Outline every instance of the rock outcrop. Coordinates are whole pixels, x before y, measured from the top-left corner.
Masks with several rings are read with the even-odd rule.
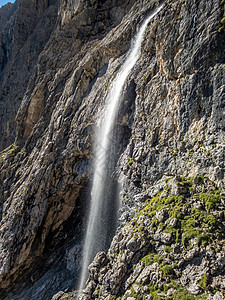
[[[184,299],[194,299],[194,295],[198,295],[203,299],[223,299],[225,276],[224,268],[225,264],[225,250],[224,245],[225,221],[224,214],[225,194],[220,192],[214,183],[203,177],[196,177],[186,180],[180,177],[168,178],[161,182],[160,191],[155,197],[147,199],[143,205],[143,208],[132,221],[121,230],[114,238],[108,253],[99,252],[93,262],[89,267],[89,277],[87,286],[81,299]],[[164,188],[161,187],[164,182]]]
[[[108,253],[100,252],[90,267],[90,277],[86,294],[88,299],[150,299],[179,297],[187,291],[192,295],[203,294],[215,299],[223,297],[224,263],[224,188],[225,126],[224,115],[225,59],[224,48],[225,36],[223,28],[224,1],[170,0],[150,23],[145,33],[141,54],[127,81],[117,123],[119,151],[119,160],[114,175],[122,184],[120,217],[117,234]],[[78,278],[85,221],[89,199],[89,191],[92,168],[94,129],[104,108],[104,103],[111,84],[126,56],[137,26],[158,5],[158,1],[135,0],[114,0],[44,1],[17,0],[4,15],[4,23],[0,20],[0,77],[1,133],[0,146],[2,150],[0,161],[0,210],[1,214],[0,233],[0,299],[70,299],[76,292],[66,295],[63,291],[74,289]],[[193,179],[188,184],[181,176]],[[176,178],[166,183],[165,178]],[[0,15],[6,7],[0,9]]]

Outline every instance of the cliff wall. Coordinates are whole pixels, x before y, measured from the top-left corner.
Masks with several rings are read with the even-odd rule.
[[[1,152],[0,167],[0,204],[1,208],[0,239],[1,256],[0,263],[0,299],[50,299],[59,290],[73,289],[78,278],[85,220],[87,216],[92,170],[94,129],[103,111],[105,99],[115,76],[124,61],[137,27],[144,18],[159,4],[155,1],[130,0],[100,1],[95,0],[59,1],[38,1],[18,0],[10,8],[5,25],[1,24],[1,73],[0,77],[1,101],[1,148],[8,147]],[[87,299],[112,299],[107,297],[142,297],[150,295],[150,291],[128,292],[136,279],[130,279],[134,264],[140,266],[138,275],[144,267],[140,260],[150,253],[161,254],[165,252],[161,246],[175,247],[173,239],[165,240],[151,232],[152,227],[160,232],[159,220],[155,226],[148,226],[153,220],[137,219],[136,223],[143,227],[140,231],[140,244],[131,242],[132,225],[127,225],[146,204],[146,200],[156,196],[166,188],[166,197],[183,195],[182,209],[190,214],[195,202],[205,203],[199,194],[220,194],[219,199],[213,207],[212,217],[219,215],[217,225],[210,224],[211,231],[218,231],[218,256],[224,264],[224,236],[220,233],[224,227],[224,162],[225,150],[224,137],[225,35],[220,22],[223,16],[223,5],[220,1],[176,0],[166,2],[164,8],[150,23],[145,33],[141,54],[126,83],[123,100],[116,125],[118,133],[115,143],[120,145],[118,152],[119,158],[115,175],[122,184],[119,227],[122,233],[115,237],[109,254],[101,254],[92,271],[86,295]],[[189,289],[189,293],[212,294],[213,289],[223,290],[224,270],[218,266],[214,274],[199,270],[201,276],[207,274],[207,286],[217,277],[218,283],[208,288]],[[178,280],[196,258],[203,257],[207,247],[213,243],[210,235],[209,244],[201,244],[193,256],[185,262],[185,267],[174,271]],[[182,176],[193,179],[190,184],[184,183],[184,191],[167,190],[165,180],[172,178],[182,185]],[[180,261],[184,251],[190,251],[188,243],[182,244],[182,227],[176,242],[181,249],[175,260]],[[169,280],[154,257],[156,273],[161,274],[158,283]],[[193,275],[193,279],[180,281],[184,289],[188,289],[190,281],[196,287],[201,279]],[[129,249],[125,256],[130,257],[118,271],[118,263],[125,249]],[[160,202],[156,210],[169,209],[166,203]],[[179,225],[185,217],[184,213],[176,218]],[[149,239],[159,244],[149,249]],[[107,261],[108,266],[102,274],[100,270]],[[57,298],[67,299],[62,292]],[[163,222],[173,216],[166,215]],[[132,257],[136,252],[140,252],[138,257]],[[191,204],[185,209],[185,201]],[[204,187],[198,190],[196,184]],[[143,236],[148,232],[148,240]]]

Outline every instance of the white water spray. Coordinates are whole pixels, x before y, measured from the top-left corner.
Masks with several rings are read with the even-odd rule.
[[[107,172],[108,159],[112,159],[109,155],[110,144],[112,139],[112,131],[118,111],[121,98],[125,82],[130,72],[134,66],[140,54],[141,46],[145,30],[149,22],[161,9],[163,5],[162,4],[144,21],[136,35],[131,45],[131,47],[126,60],[114,81],[111,89],[106,100],[106,106],[102,123],[96,134],[96,146],[94,165],[95,168],[93,180],[93,185],[91,195],[91,206],[83,251],[83,263],[79,288],[80,293],[83,288],[88,274],[88,266],[98,251],[105,250],[107,237],[109,233],[107,229],[110,229],[109,221],[110,210],[107,214],[107,206],[113,205],[106,199],[107,195],[109,180]],[[113,189],[109,192],[113,193]]]

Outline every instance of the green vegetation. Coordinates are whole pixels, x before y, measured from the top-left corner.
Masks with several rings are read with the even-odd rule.
[[[169,282],[168,283],[164,283],[160,288],[157,283],[149,282],[147,286],[149,290],[149,294],[151,295],[153,300],[171,299],[176,300],[205,300],[207,296],[205,295],[200,295],[196,296],[189,293],[183,288],[174,280],[168,278]],[[146,296],[137,295],[133,287],[131,287],[131,292],[133,293],[129,296],[125,296],[125,300],[129,297],[134,297],[135,299],[139,299],[144,300]],[[174,289],[173,295],[170,297],[165,296],[170,288]],[[135,285],[139,285],[141,289],[141,285],[135,283]]]
[[[142,258],[142,262],[143,261],[145,266],[148,266],[155,262],[158,262],[160,264],[163,260],[163,259],[159,254],[151,253],[146,256]]]
[[[127,166],[131,166],[133,163],[133,159],[131,158],[129,158],[127,162]]]
[[[110,83],[112,79],[115,75],[115,73],[113,73],[110,78],[109,81],[106,82],[105,87],[105,92],[109,87]]]
[[[154,197],[146,200],[142,209],[130,223],[133,228],[132,233],[132,237],[138,240],[145,239],[149,239],[149,253],[140,259],[137,265],[132,266],[135,274],[139,269],[141,264],[144,267],[150,266],[154,263],[158,263],[158,269],[157,274],[162,278],[159,279],[160,285],[150,280],[145,281],[145,290],[147,287],[153,299],[191,299],[205,300],[210,292],[210,281],[207,274],[203,274],[198,283],[202,290],[201,294],[196,296],[189,294],[188,291],[180,286],[178,279],[180,277],[182,268],[180,264],[180,259],[175,256],[174,248],[175,242],[181,257],[185,257],[186,253],[195,247],[203,249],[208,245],[214,252],[221,251],[224,244],[225,231],[224,224],[224,217],[221,215],[224,211],[221,203],[225,198],[222,192],[217,188],[216,184],[207,178],[202,176],[192,177],[186,178],[180,175],[175,182],[173,177],[165,179],[166,186]],[[170,238],[165,244],[164,248],[160,248],[160,253],[156,247],[159,235],[165,233],[170,234]],[[130,297],[137,299],[144,299],[144,290],[136,295],[137,287],[131,289],[131,293]],[[171,191],[174,186],[181,190],[176,195],[172,195]],[[165,211],[166,215],[165,219],[162,221],[158,219]],[[144,288],[141,284],[136,282],[135,285],[139,287],[138,292]],[[143,215],[148,224],[148,231],[143,222]],[[166,296],[169,289],[173,289],[172,295]],[[216,217],[220,210],[220,218]],[[219,228],[220,233],[215,235]]]
[[[102,291],[100,289],[98,285],[96,289],[98,293],[98,298],[99,300],[102,294]]]
[[[221,24],[225,25],[225,17],[223,17],[220,22]]]
[[[108,81],[105,85],[105,90],[107,90],[109,88],[110,82]]]
[[[222,32],[225,27],[225,18],[224,14],[225,4],[225,0],[222,0],[220,4],[220,14],[221,16],[220,25],[223,25],[217,30],[220,32]]]
[[[205,204],[205,206],[207,210],[208,211],[214,208],[215,208],[216,204],[220,203],[221,202],[221,198],[222,198],[218,192],[220,191],[215,191],[214,193],[210,192],[209,194],[203,193],[199,195],[199,197]]]
[[[169,246],[165,246],[164,251],[168,253],[172,252],[171,251],[171,247]]]
[[[203,289],[207,289],[208,283],[208,281],[209,279],[207,274],[203,274],[201,277],[201,281],[200,279],[199,284]]]
[[[77,88],[81,83],[81,79],[80,79],[77,84],[76,87]]]
[[[164,277],[172,276],[173,278],[174,275],[174,271],[172,267],[168,265],[163,266],[160,270],[164,273],[163,274]]]
[[[154,233],[157,229],[158,220],[155,218],[154,218],[151,224],[151,226]]]
[[[182,242],[184,247],[188,247],[191,239],[196,238],[198,243],[205,245],[210,241],[213,242],[213,233],[216,229],[218,224],[217,220],[211,212],[214,209],[219,205],[224,197],[220,195],[220,191],[216,189],[216,187],[209,179],[199,176],[196,185],[193,184],[193,178],[187,178],[181,177],[177,184],[179,186],[187,189],[187,193],[192,195],[188,197],[181,195],[176,196],[174,195],[170,195],[166,197],[160,198],[161,192],[153,198],[146,201],[146,205],[139,215],[142,214],[147,215],[152,219],[151,224],[152,231],[156,232],[158,226],[165,232],[172,234],[176,242]],[[168,209],[170,219],[176,218],[176,224],[175,229],[158,222],[157,218],[155,218],[156,213],[162,209]],[[197,192],[197,187],[203,183],[207,186],[209,183],[214,189],[213,191],[200,193]],[[199,208],[194,208],[189,205],[193,202],[199,201],[201,203]],[[170,188],[166,184],[165,190],[170,194]]]
[[[18,146],[14,143],[8,147],[1,152],[0,153],[0,159],[3,160],[4,160],[5,156],[6,157],[11,153],[12,153],[18,149]]]

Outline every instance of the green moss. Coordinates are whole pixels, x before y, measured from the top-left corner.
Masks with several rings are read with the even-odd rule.
[[[199,147],[203,147],[204,146],[204,142],[200,141],[198,141]]]
[[[140,260],[143,261],[145,266],[145,267],[150,265],[155,262],[156,262],[160,264],[161,264],[163,260],[161,256],[161,255],[153,253],[151,253],[147,255]]]
[[[157,283],[155,284],[154,285],[151,281],[148,285],[149,291],[153,298],[155,300],[161,299],[161,297],[156,294],[161,293],[161,291],[158,287]]]
[[[174,271],[172,267],[168,265],[163,266],[160,270],[164,273],[163,274],[164,277],[172,276],[172,278],[175,274]]]
[[[193,143],[194,146],[197,142],[198,144],[198,139],[195,139]]]
[[[131,158],[129,158],[127,162],[127,166],[131,166],[133,163],[133,159]]]
[[[81,83],[81,79],[80,79],[77,84],[76,87],[78,87]]]
[[[173,178],[166,178],[165,181],[165,183],[167,183]]]
[[[224,14],[225,4],[225,0],[222,0],[220,4],[220,14],[221,18],[220,23],[221,24],[223,25],[217,30],[220,32],[222,32],[225,27],[225,18]]]
[[[182,213],[181,209],[182,210],[180,205],[174,205],[176,206],[172,207],[169,213],[172,218],[174,218],[178,219],[178,220],[182,218]]]
[[[223,17],[220,22],[221,24],[225,25],[225,17]]]
[[[208,226],[213,228],[217,226],[218,222],[218,220],[212,215],[205,215],[204,219],[203,217],[203,222],[208,225]]]
[[[1,152],[0,153],[0,158],[3,160],[6,155],[13,152],[18,149],[18,146],[14,143],[8,147]]]
[[[190,249],[190,242],[194,237],[198,244],[206,246],[209,243],[213,243],[215,238],[214,233],[217,229],[219,225],[219,221],[213,214],[213,209],[219,207],[218,205],[221,203],[221,199],[225,197],[221,196],[221,192],[212,181],[207,178],[202,176],[198,176],[194,184],[193,181],[194,177],[186,178],[181,176],[177,184],[189,189],[189,194],[177,196],[171,195],[170,194],[166,197],[161,197],[162,190],[155,197],[146,200],[144,209],[138,214],[137,219],[140,215],[144,215],[151,220],[151,227],[154,233],[159,226],[165,233],[171,233],[171,242],[181,243],[186,248]],[[169,219],[167,223],[159,223],[158,219],[155,216],[157,212],[162,209],[167,209],[169,214]],[[172,218],[176,218],[176,222],[175,227],[168,226]],[[142,226],[135,225],[137,231],[142,232],[143,230]],[[191,208],[194,202],[199,201],[199,206],[197,207]],[[213,191],[206,193],[206,192],[198,194],[199,189],[203,191],[211,190]],[[165,190],[170,193],[168,185],[163,190]]]
[[[151,224],[151,227],[154,233],[157,229],[157,226],[159,222],[158,223],[158,219],[154,217],[154,218]]]
[[[98,293],[98,298],[99,300],[102,294],[102,291],[100,289],[98,285],[96,289],[96,290]]]
[[[206,150],[206,155],[207,157],[211,156],[210,151],[208,150]]]
[[[213,193],[207,194],[205,193],[201,193],[203,194],[199,194],[199,198],[205,203],[205,208],[206,206],[207,211],[209,211],[214,208],[215,208],[217,204],[221,202],[222,197],[216,193],[217,194]]]
[[[186,290],[185,290],[181,291],[176,291],[173,296],[173,299],[176,300],[193,300],[197,298],[193,295],[189,294],[188,295]]]
[[[168,191],[166,192],[170,193],[171,189],[168,185],[168,183],[165,188],[164,187],[165,191]]]
[[[201,234],[203,235],[198,235],[197,238],[197,242],[200,246],[201,244],[205,246],[207,245],[209,240],[209,236],[206,234]]]
[[[144,80],[148,79],[149,75],[152,70],[150,68],[143,77],[143,81],[146,81]]]
[[[177,156],[177,152],[175,151],[173,151],[172,154],[172,156],[176,157]]]
[[[186,179],[184,178],[182,179],[182,183],[187,186],[190,187],[193,185],[193,181],[194,177],[191,177]]]
[[[201,300],[205,299],[205,296],[200,295],[196,296],[192,295],[186,290],[182,287],[174,280],[172,279],[168,285],[169,288],[173,288],[175,291],[171,299],[176,300],[194,300],[201,299]]]
[[[208,283],[209,278],[207,274],[203,274],[201,277],[200,282],[199,280],[199,284],[203,289],[207,289]]]
[[[171,253],[171,247],[169,246],[165,246],[164,251],[168,253]]]
[[[144,228],[143,226],[139,226],[138,228],[138,232],[142,232]]]

